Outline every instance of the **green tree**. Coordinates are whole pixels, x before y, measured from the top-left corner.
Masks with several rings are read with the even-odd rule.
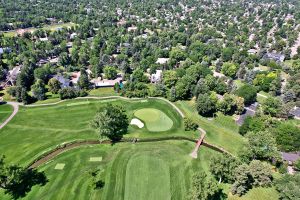
[[[104,73],[106,78],[112,80],[117,78],[117,71],[115,67],[111,66],[107,66],[105,67],[104,68]]]
[[[188,117],[186,118],[184,118],[184,127],[186,131],[193,131],[197,130],[198,126],[199,127],[197,123],[192,119]]]
[[[53,93],[53,94],[57,94],[58,92],[61,88],[61,83],[55,78],[51,78],[48,83],[49,89],[49,91]]]
[[[217,97],[216,97],[215,93],[211,93],[210,95],[206,93],[204,94],[200,94],[197,99],[196,106],[197,110],[200,115],[207,116],[211,116],[216,110]]]
[[[218,187],[217,181],[214,179],[208,176],[203,172],[199,172],[201,173],[194,174],[192,178],[192,185],[189,192],[188,199],[191,200],[201,200],[214,199],[219,194],[220,190]]]
[[[229,63],[227,62],[223,64],[221,72],[227,76],[228,76],[232,78],[234,78],[235,77],[238,70],[238,67],[233,63]]]
[[[107,137],[112,141],[116,141],[120,140],[127,131],[129,125],[127,116],[125,111],[122,107],[110,104],[107,104],[107,105],[100,108],[97,112],[93,120],[91,121],[90,125],[95,129],[96,129],[100,136],[100,138]]]
[[[296,126],[294,124],[286,123],[283,122],[281,123],[273,129],[273,133],[274,133],[276,139],[276,143],[277,143],[280,150],[285,151],[298,151],[300,148],[300,129]]]
[[[299,200],[300,198],[300,189],[299,191],[300,185],[300,173],[296,173],[298,174],[292,175],[286,174],[282,177],[279,179],[275,181],[275,185],[276,189],[279,193],[280,197],[280,199],[285,200]]]
[[[175,86],[176,83],[178,79],[176,71],[172,70],[165,70],[167,71],[163,71],[163,81],[164,85],[168,87],[169,88],[173,88],[171,87]]]
[[[223,155],[215,156],[211,158],[210,164],[210,168],[211,172],[219,181],[219,182],[232,183],[234,180],[234,170],[239,166],[240,162],[235,158],[229,155],[225,154]]]
[[[31,89],[33,96],[34,97],[39,100],[43,100],[46,99],[46,90],[45,85],[43,81],[44,80],[39,79],[34,83],[36,84],[32,85]]]
[[[264,102],[262,106],[263,110],[264,113],[273,117],[277,116],[279,113],[282,107],[282,105],[281,101],[277,98],[272,97],[268,97]]]
[[[47,181],[47,179],[44,173],[45,172],[39,172],[35,169],[31,169],[23,168],[19,166],[15,165],[10,165],[6,164],[4,160],[4,156],[0,156],[0,188],[4,190],[7,194],[11,195],[14,199],[17,199],[23,197],[30,191],[33,186],[38,185],[45,185]]]
[[[235,91],[235,94],[240,97],[244,98],[244,101],[246,105],[248,105],[256,101],[257,93],[257,89],[255,87],[248,84],[246,84]]]
[[[78,85],[80,88],[81,89],[89,89],[90,85],[90,84],[87,72],[86,73],[85,69],[81,69],[80,72],[80,76],[78,81]]]

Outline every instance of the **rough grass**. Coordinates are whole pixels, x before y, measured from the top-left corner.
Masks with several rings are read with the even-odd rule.
[[[269,188],[265,188],[259,187],[260,188],[256,188],[252,189],[244,195],[240,197],[239,197],[235,195],[234,196],[230,194],[228,197],[228,200],[277,200],[279,199],[279,195],[277,191],[273,187]]]
[[[5,104],[0,104],[0,124],[1,124],[10,116],[13,111],[13,107],[11,105]]]
[[[193,119],[198,123],[200,127],[207,131],[206,138],[205,136],[205,141],[223,148],[232,153],[237,155],[241,148],[245,145],[246,141],[238,132],[238,127],[232,118],[224,115],[220,114],[215,118],[217,119],[209,120],[206,118],[199,115],[196,111],[194,101],[180,101],[175,103],[185,114]]]
[[[165,113],[160,111],[161,110],[150,108],[145,108],[143,109],[137,110],[134,114],[137,118],[141,119],[145,124],[147,129],[150,131],[157,132],[166,131],[172,128],[173,124],[173,122]]]

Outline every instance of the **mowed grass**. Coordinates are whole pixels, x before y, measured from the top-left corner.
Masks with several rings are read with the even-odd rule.
[[[190,187],[191,178],[195,172],[204,171],[208,172],[209,159],[219,153],[205,147],[200,148],[198,159],[192,159],[189,155],[195,144],[187,141],[166,141],[162,142],[140,143],[133,144],[129,143],[120,143],[112,146],[106,144],[98,145],[84,146],[64,152],[49,162],[39,167],[39,171],[44,171],[48,179],[46,186],[34,186],[24,199],[41,199],[45,200],[60,199],[70,199],[74,200],[91,199],[117,200],[130,199],[156,200],[179,199],[185,199]],[[91,177],[90,172],[99,169],[101,178],[105,183],[104,188],[98,190],[94,190],[91,185]],[[98,162],[90,162],[90,157],[102,157],[102,161]],[[0,199],[4,200],[9,199],[9,195],[5,195],[0,191]],[[55,169],[57,164],[65,164],[63,169]]]
[[[231,195],[231,193],[228,197],[228,200],[277,200],[279,199],[279,195],[275,188],[273,187],[267,188],[257,187],[259,188],[254,188],[250,190],[244,195],[240,197],[239,197],[236,195]]]
[[[107,100],[71,100],[52,106],[26,107],[20,107],[19,113],[2,129],[0,131],[0,150],[2,154],[6,155],[7,162],[12,163],[17,163],[23,165],[27,165],[39,156],[60,144],[77,140],[95,140],[99,138],[97,133],[92,129],[90,128],[89,123],[99,108],[107,103]],[[132,126],[129,127],[129,133],[124,137],[162,137],[167,136],[188,134],[183,131],[183,126],[182,121],[178,113],[170,106],[166,103],[160,100],[148,100],[148,102],[142,103],[139,101],[121,100],[116,100],[108,102],[110,103],[124,106],[128,114],[130,120],[133,116],[133,111],[143,108],[156,108],[162,110],[169,118],[173,120],[174,125],[170,130],[160,133],[153,134],[145,129],[140,130],[136,127]],[[193,136],[191,132],[191,137]]]
[[[205,136],[205,141],[223,148],[232,153],[237,155],[240,150],[246,143],[246,139],[241,136],[238,132],[238,128],[231,116],[226,116],[219,114],[216,118],[212,120],[208,120],[207,118],[200,116],[197,112],[195,108],[195,103],[192,99],[191,101],[179,101],[175,103],[185,114],[193,119],[198,123],[200,127],[207,131],[206,138]]]
[[[1,124],[11,115],[13,111],[13,107],[11,105],[5,104],[0,104],[0,124]]]
[[[157,132],[166,131],[172,128],[173,124],[173,121],[163,112],[157,109],[149,108],[145,108],[143,109],[137,110],[134,114],[134,115],[145,123],[146,127],[149,131]]]

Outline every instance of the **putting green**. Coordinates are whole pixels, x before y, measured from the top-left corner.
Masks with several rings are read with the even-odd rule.
[[[138,110],[133,114],[142,121],[146,124],[146,127],[149,131],[156,132],[166,131],[172,128],[173,124],[173,121],[163,112],[157,109],[151,108],[146,108]]]

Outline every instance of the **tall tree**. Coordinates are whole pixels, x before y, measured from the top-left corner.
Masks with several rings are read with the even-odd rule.
[[[128,125],[129,125],[127,116],[125,111],[122,107],[110,104],[108,104],[105,106],[100,108],[97,112],[90,124],[99,134],[100,138],[107,137],[113,141],[117,141],[121,139],[127,132]]]

